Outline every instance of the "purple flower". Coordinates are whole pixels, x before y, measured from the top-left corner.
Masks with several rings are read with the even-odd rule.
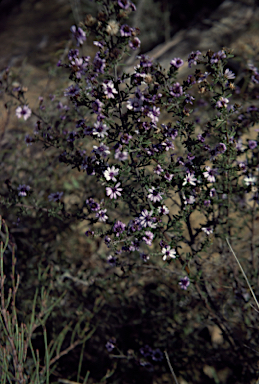
[[[130,7],[133,11],[136,11],[136,6],[131,1],[127,0],[118,0],[118,4],[121,8],[126,10],[127,9]]]
[[[117,258],[115,256],[109,255],[107,258],[107,262],[112,266],[116,266],[117,264]]]
[[[139,48],[141,44],[141,40],[140,42],[139,38],[135,37],[131,40],[130,39],[129,45],[132,50],[135,50]]]
[[[143,104],[143,100],[139,98],[135,97],[134,98],[130,98],[127,102],[127,108],[130,110],[134,110],[132,111],[137,112],[141,110]]]
[[[154,170],[154,173],[158,175],[159,175],[164,171],[160,165],[158,164]]]
[[[93,41],[93,45],[97,46],[98,47],[102,50],[105,46],[106,42],[105,44],[105,41],[101,40],[103,41]],[[99,52],[98,53],[99,55]]]
[[[219,51],[216,53],[214,53],[210,61],[212,65],[213,64],[218,63],[218,61],[224,59],[222,58],[226,58],[226,55],[224,51],[222,50],[220,51]]]
[[[197,137],[198,140],[203,143],[205,140],[205,138],[201,135],[203,134],[198,134]]]
[[[187,290],[187,288],[190,284],[190,281],[187,275],[186,277],[185,275],[184,279],[183,277],[179,283],[180,288],[184,290]]]
[[[94,69],[95,72],[98,73],[104,73],[104,69],[106,65],[106,63],[105,59],[101,59],[100,56],[100,52],[97,52],[93,61]]]
[[[194,66],[195,65],[197,65],[198,56],[202,54],[201,53],[198,49],[196,52],[191,52],[191,54],[189,54],[188,59],[188,65],[190,69],[193,63]]]
[[[130,247],[129,246],[129,251],[131,252],[140,250],[139,249],[139,247],[140,243],[138,239],[136,237],[133,242],[132,240]]]
[[[73,132],[69,132],[67,135],[67,142],[74,142],[75,140],[78,135],[76,131],[71,131]]]
[[[153,351],[151,347],[148,345],[143,346],[145,347],[140,348],[140,352],[144,357],[148,357],[152,355]]]
[[[146,230],[145,235],[142,239],[144,240],[146,244],[150,246],[152,245],[152,241],[154,237],[153,233],[151,231],[147,231]]]
[[[210,191],[210,197],[215,197],[216,195],[216,189],[214,188],[213,187]]]
[[[180,97],[183,93],[183,89],[179,82],[176,83],[172,85],[174,86],[170,87],[170,95],[174,96],[175,97]]]
[[[49,201],[55,201],[55,202],[59,201],[63,194],[63,192],[53,192],[55,193],[51,193],[48,197]]]
[[[76,41],[78,46],[82,45],[83,43],[86,39],[86,35],[84,31],[79,27],[76,27],[74,24],[71,28],[71,32],[72,32],[74,37]]]
[[[119,171],[119,169],[116,169],[113,165],[111,168],[109,167],[103,172],[104,176],[108,182],[109,181],[111,180],[115,182],[118,180],[114,177],[118,175]]]
[[[132,27],[131,29],[128,25],[124,24],[125,25],[122,25],[120,29],[120,33],[122,37],[130,37],[132,34]]]
[[[179,68],[184,64],[184,61],[180,58],[173,58],[175,59],[171,60],[170,65],[173,66],[178,69]]]
[[[117,233],[116,234],[117,237],[121,235],[124,231],[126,227],[126,225],[122,222],[118,220],[115,224],[113,228],[113,231]]]
[[[190,85],[196,84],[196,81],[194,76],[192,75],[188,75],[187,80],[188,84],[192,84]]]
[[[128,156],[128,152],[126,151],[122,151],[119,149],[118,148],[115,152],[115,157],[114,155],[115,159],[116,159],[120,161],[124,161],[127,160]]]
[[[115,338],[113,338],[109,340],[106,344],[107,351],[110,352],[115,348],[115,344],[116,342]]]
[[[121,183],[117,183],[114,187],[106,187],[106,193],[109,198],[110,196],[110,199],[115,199],[119,196],[121,196],[121,194],[122,188],[119,187]]]
[[[121,137],[121,142],[125,144],[128,144],[130,140],[132,137],[132,136],[127,133],[124,133]]]
[[[73,97],[78,96],[80,92],[80,88],[77,83],[76,85],[72,85],[67,88],[64,93],[64,96],[68,96]]]
[[[32,112],[30,108],[26,105],[22,106],[20,106],[16,108],[16,115],[18,118],[22,118],[26,121],[31,115]]]
[[[24,185],[18,185],[20,186],[16,189],[19,191],[18,196],[27,196],[27,192],[32,188],[28,185],[22,184]]]
[[[105,222],[108,218],[107,214],[106,216],[107,209],[103,209],[99,210],[96,214],[97,219],[98,217],[98,221],[103,222]]]
[[[99,147],[95,146],[93,146],[93,151],[98,154],[102,157],[105,158],[110,154],[109,147],[102,143],[101,143]]]
[[[85,232],[85,234],[87,237],[92,236],[94,236],[94,233],[96,232],[88,230]]]
[[[70,62],[71,61],[78,57],[79,55],[79,50],[77,49],[71,49],[68,54],[68,58]]]
[[[148,254],[140,253],[140,255],[141,259],[145,262],[147,262],[149,259],[150,258]]]
[[[223,153],[225,152],[227,148],[225,144],[223,143],[219,143],[216,148],[217,152],[219,153]]]
[[[183,198],[185,206],[187,204],[193,204],[195,201],[196,200],[194,196],[192,195],[191,195],[188,197],[186,197],[183,193]]]
[[[256,70],[251,77],[252,82],[256,84],[258,84],[259,82],[259,74]]]
[[[34,138],[27,134],[26,133],[25,138],[24,140],[27,145],[28,146],[29,145],[33,145],[31,144],[35,141]]]
[[[109,246],[109,245],[111,242],[111,238],[107,236],[105,236],[105,240],[104,238],[105,243],[107,246],[108,248]]]
[[[223,76],[225,76],[223,77],[229,80],[235,79],[235,74],[231,71],[228,69],[226,69]]]
[[[240,162],[242,161],[238,162],[239,169],[244,172],[245,170],[246,172],[247,166],[245,162]]]
[[[106,345],[106,349],[107,347],[108,352],[111,352],[114,348],[115,347],[111,342],[107,342]]]
[[[79,58],[75,58],[75,59],[71,61],[71,65],[70,66],[75,73],[77,78],[79,79],[84,75],[89,62],[90,57],[89,56],[87,57]]]
[[[252,150],[256,148],[257,146],[257,142],[254,140],[249,140],[248,144],[250,149]]]
[[[250,113],[248,112],[258,111],[258,108],[256,106],[252,105],[247,108],[247,112]]]
[[[171,181],[174,175],[172,174],[170,174],[167,170],[167,173],[166,171],[164,175],[163,175],[165,179],[169,182]]]
[[[148,68],[152,66],[153,63],[151,62],[154,60],[147,55],[142,54],[142,55],[137,56],[137,57],[140,61],[140,67],[144,68]]]
[[[210,72],[205,72],[203,75],[202,73],[198,75],[198,79],[197,83],[201,83],[201,82],[205,81],[210,74]]]
[[[152,360],[157,361],[162,361],[163,359],[163,354],[160,349],[156,348],[158,349],[155,349],[152,353]]]
[[[186,94],[185,103],[187,104],[188,103],[192,105],[193,105],[193,101],[196,99],[194,97],[188,94]]]
[[[167,151],[172,150],[174,149],[174,145],[168,138],[165,140],[166,141],[161,144],[164,146],[165,146],[165,150]]]
[[[86,204],[88,205],[92,212],[93,211],[98,211],[100,208],[100,204],[99,204],[96,202],[95,201],[93,198],[90,198],[86,200]]]
[[[148,191],[149,193],[147,197],[152,201],[154,202],[158,202],[162,200],[162,195],[163,193],[156,191],[155,187],[151,187]]]
[[[107,98],[114,98],[114,94],[117,94],[118,92],[115,88],[113,83],[111,79],[110,81],[103,83],[103,86],[104,92]]]
[[[104,104],[98,99],[96,99],[96,100],[92,102],[92,108],[94,112],[94,113],[98,114],[100,113],[102,108]]]

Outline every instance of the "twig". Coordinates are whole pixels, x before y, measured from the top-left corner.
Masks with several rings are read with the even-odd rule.
[[[170,370],[175,382],[175,384],[179,384],[173,369],[171,364],[169,358],[167,351],[166,350],[164,351],[166,358],[167,362],[169,366]]]
[[[259,310],[259,304],[252,288],[244,271],[240,263],[231,246],[227,237],[226,240],[230,249],[234,256],[238,264],[245,279],[252,295],[255,301],[258,308]]]

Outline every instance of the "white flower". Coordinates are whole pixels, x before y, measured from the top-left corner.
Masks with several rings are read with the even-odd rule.
[[[104,176],[108,182],[109,181],[111,180],[115,182],[118,180],[114,177],[118,175],[119,171],[119,169],[116,169],[113,165],[111,168],[109,167],[103,172]]]
[[[162,207],[161,205],[158,209],[160,214],[165,215],[167,215],[169,213],[169,209],[164,205]]]
[[[98,121],[94,124],[93,135],[97,135],[97,137],[104,138],[106,134],[107,135],[108,135],[107,131],[108,129],[107,125],[102,123],[103,122]]]
[[[157,224],[155,222],[155,218],[152,218],[153,212],[153,211],[148,212],[146,209],[142,211],[140,217],[138,219],[139,224],[143,227],[146,228],[146,227],[155,228]]]
[[[20,107],[22,106],[17,107],[16,111],[16,115],[18,118],[22,118],[22,116],[24,120],[26,120],[30,117],[32,112],[31,113],[31,109],[28,106],[24,105],[25,106]]]
[[[200,228],[208,235],[209,235],[213,233],[213,228],[209,227],[202,227],[204,228]]]
[[[163,258],[164,262],[168,257],[172,258],[176,258],[176,253],[175,249],[171,249],[171,247],[169,246],[167,246],[163,248],[162,251],[163,256],[164,254]]]
[[[99,210],[96,214],[96,217],[98,217],[98,221],[103,222],[105,222],[108,218],[107,214],[106,216],[107,209],[101,209],[103,210]]]
[[[254,185],[256,181],[256,177],[250,176],[248,176],[244,178],[244,181],[247,186],[252,185]]]
[[[187,173],[187,174],[184,179],[183,186],[187,184],[188,183],[195,186],[196,184],[197,179],[196,179],[194,175],[190,173]]]

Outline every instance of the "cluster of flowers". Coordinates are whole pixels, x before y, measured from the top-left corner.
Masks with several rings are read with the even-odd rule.
[[[228,58],[233,57],[225,50],[203,54],[199,51],[192,52],[187,59],[189,68],[206,65],[207,73],[197,69],[180,83],[175,77],[185,61],[180,58],[173,58],[167,71],[144,54],[137,56],[138,62],[133,73],[118,73],[118,64],[126,52],[141,47],[137,29],[129,27],[124,21],[131,11],[135,11],[135,5],[129,0],[113,0],[95,17],[89,14],[81,27],[72,26],[71,31],[79,48],[91,32],[98,36],[94,44],[98,50],[93,59],[80,55],[80,48],[70,50],[67,63],[58,62],[59,66],[68,69],[74,84],[65,90],[64,94],[72,103],[78,117],[74,127],[67,118],[69,108],[59,103],[58,108],[63,110],[61,119],[69,128],[56,129],[43,122],[37,124],[37,135],[41,134],[45,144],[56,145],[63,148],[59,161],[85,171],[89,177],[93,175],[103,188],[103,199],[98,203],[92,195],[84,201],[89,213],[84,217],[94,224],[102,221],[104,228],[101,234],[110,250],[108,260],[111,265],[116,265],[119,254],[137,252],[145,262],[153,252],[144,249],[154,246],[155,238],[160,247],[159,253],[164,261],[180,257],[179,241],[191,246],[196,239],[199,243],[198,253],[208,244],[208,236],[214,232],[220,220],[220,215],[225,215],[225,208],[233,203],[229,198],[230,190],[241,195],[253,191],[253,198],[258,203],[256,187],[257,181],[255,159],[258,153],[257,140],[250,140],[246,146],[242,144],[241,137],[244,121],[249,128],[259,119],[259,112],[257,106],[250,106],[245,113],[237,103],[231,104],[230,95],[238,96],[233,82],[235,75],[229,68],[225,68]],[[181,223],[186,222],[196,208],[203,214],[205,223],[194,229],[188,226],[190,241],[183,234]],[[204,125],[195,124],[194,114],[200,105],[196,95],[207,96],[204,112],[208,117]],[[16,115],[26,121],[31,115],[31,111],[27,104],[16,109]],[[251,81],[256,84],[259,75],[256,68],[250,63]],[[56,192],[49,196],[49,201],[59,201],[63,192]],[[188,276],[178,283],[182,289],[186,289],[190,282]],[[26,196],[29,186],[19,186],[19,196]],[[247,161],[238,161],[238,156],[246,153]],[[172,207],[178,209],[177,214],[171,213],[169,203],[170,198]],[[27,137],[26,142],[30,144],[37,139]],[[163,111],[167,111],[167,119],[161,117]],[[94,235],[94,227],[86,235]],[[118,207],[121,217],[115,215]],[[131,218],[125,223],[125,217]]]

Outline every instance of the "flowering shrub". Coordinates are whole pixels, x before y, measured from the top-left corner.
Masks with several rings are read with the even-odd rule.
[[[59,61],[58,66],[68,71],[71,82],[64,92],[64,99],[57,104],[58,116],[50,113],[51,109],[40,100],[38,111],[33,112],[27,104],[21,89],[13,89],[8,77],[8,69],[2,80],[6,92],[21,103],[16,109],[16,116],[26,121],[37,117],[33,136],[26,135],[25,141],[28,146],[40,141],[45,148],[54,151],[56,159],[61,163],[84,173],[88,185],[96,185],[94,191],[88,190],[83,200],[71,213],[63,201],[64,191],[51,191],[47,198],[54,209],[42,202],[37,208],[64,219],[74,217],[87,222],[88,228],[86,235],[103,241],[106,245],[105,257],[111,267],[132,266],[140,260],[144,263],[153,262],[162,266],[179,261],[186,272],[179,277],[178,287],[187,292],[194,283],[201,298],[204,293],[211,301],[211,295],[206,284],[200,277],[201,268],[198,260],[212,244],[213,239],[225,240],[226,235],[234,241],[244,224],[244,214],[250,212],[254,221],[258,208],[258,138],[242,143],[242,135],[259,122],[259,108],[242,99],[242,90],[232,82],[236,76],[228,67],[229,60],[234,57],[228,49],[203,54],[199,51],[190,53],[187,61],[190,73],[186,79],[178,79],[186,58],[173,58],[167,70],[145,55],[137,56],[138,63],[132,73],[122,71],[120,66],[126,54],[130,54],[140,47],[139,30],[126,24],[126,17],[137,9],[130,0],[103,1],[101,10],[96,17],[89,14],[80,26],[71,26],[71,32],[78,48],[69,50],[67,61]],[[2,203],[25,208],[34,206],[37,198],[33,185],[19,184],[16,190],[10,187],[8,198],[2,195]],[[91,33],[96,37],[94,44],[97,50],[94,57],[83,56],[81,47]],[[253,90],[258,83],[258,69],[250,63],[245,71]],[[153,350],[147,345],[148,352],[140,351],[140,355],[158,361],[162,358],[160,348]],[[108,340],[106,347],[111,352],[116,344]],[[253,267],[257,265],[253,249],[251,253]],[[143,367],[151,363],[147,360],[138,360]],[[233,213],[240,221],[233,226]],[[200,221],[192,220],[198,212]],[[215,322],[227,333],[217,318]]]

